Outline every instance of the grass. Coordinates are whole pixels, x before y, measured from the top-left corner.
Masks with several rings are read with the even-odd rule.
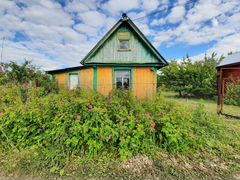
[[[212,113],[215,114],[217,113],[217,102],[213,100],[200,99],[192,98],[181,98],[177,97],[177,94],[173,92],[164,92],[162,93],[164,97],[171,100],[176,101],[181,104],[190,106],[201,103],[202,104],[205,106],[207,111]],[[231,115],[239,116],[240,118],[240,107],[238,106],[228,105],[224,105],[224,113]]]
[[[215,149],[210,150],[199,151],[195,154],[189,155],[177,155],[178,158],[174,157],[175,161],[180,161],[183,159],[183,168],[188,163],[185,173],[180,170],[182,167],[178,168],[172,164],[174,171],[176,177],[181,178],[187,178],[191,177],[196,178],[223,178],[230,177],[234,179],[240,179],[240,157],[239,153],[240,147],[240,120],[235,118],[231,118],[224,116],[218,116],[219,120],[219,125],[224,125],[225,127],[224,134],[221,139],[216,139],[211,142],[217,145]],[[216,101],[210,100],[190,98],[180,98],[173,92],[163,92],[162,94],[165,98],[176,102],[182,105],[186,105],[192,107],[200,103],[204,105],[206,110],[216,116],[217,110],[217,105]],[[224,105],[224,113],[237,116],[240,116],[240,106]],[[193,166],[197,169],[192,168],[188,169],[188,165]],[[165,165],[168,160],[160,162]]]

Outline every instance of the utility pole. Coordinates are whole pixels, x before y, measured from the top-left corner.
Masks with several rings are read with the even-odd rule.
[[[4,45],[5,37],[2,38],[2,42],[1,55],[1,64],[3,61],[3,51]]]

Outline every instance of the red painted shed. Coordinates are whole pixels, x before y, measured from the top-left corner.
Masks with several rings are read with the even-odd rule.
[[[217,85],[218,91],[218,113],[223,113],[224,98],[226,93],[227,87],[229,83],[238,81],[239,79],[240,81],[240,52],[238,52],[233,54],[232,54],[223,59],[221,63],[217,66],[217,70],[218,76],[217,75],[218,87]]]

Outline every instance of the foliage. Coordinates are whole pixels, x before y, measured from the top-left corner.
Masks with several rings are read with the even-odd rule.
[[[0,63],[4,70],[4,73],[0,73],[0,85],[9,84],[17,84],[20,86],[24,87],[25,91],[27,91],[28,87],[28,86],[33,85],[37,87],[43,87],[45,91],[46,94],[50,92],[57,92],[58,88],[55,79],[51,79],[49,75],[45,74],[37,68],[31,64],[31,61],[26,61],[22,64],[18,64],[14,62],[4,63]]]
[[[202,105],[197,105],[190,107],[186,107],[172,101],[165,100],[163,97],[159,96],[154,100],[139,101],[135,98],[127,91],[116,91],[106,98],[94,92],[88,92],[78,89],[74,91],[68,91],[62,90],[58,93],[43,94],[43,88],[29,87],[27,95],[27,101],[24,100],[21,87],[12,85],[0,86],[0,164],[11,165],[11,173],[15,172],[18,167],[24,172],[42,172],[44,169],[46,174],[64,176],[68,172],[75,168],[80,169],[87,169],[90,173],[97,169],[104,174],[110,168],[114,168],[102,163],[112,159],[117,163],[130,157],[144,154],[154,158],[159,151],[173,152],[190,153],[203,149],[216,148],[217,145],[210,142],[215,141],[224,134],[225,125],[217,126],[219,120],[217,117],[205,112]],[[94,165],[98,160],[103,162],[99,164],[100,168]],[[110,156],[108,160],[102,160],[102,158]],[[9,159],[5,161],[2,157],[8,157]],[[232,142],[235,147],[237,142]],[[118,165],[114,164],[116,170]],[[78,167],[69,167],[74,165]],[[117,174],[120,176],[124,174]]]
[[[206,98],[211,98],[216,96],[216,67],[218,63],[223,57],[217,58],[214,52],[211,57],[204,56],[204,60],[200,61],[193,61],[188,57],[179,62],[173,61],[166,67],[162,69],[162,74],[158,78],[158,84],[166,86],[169,89],[178,92],[180,97],[185,96],[190,96]]]
[[[228,84],[227,86],[225,99],[224,100],[226,104],[228,104],[240,106],[240,80],[236,81],[234,81]]]

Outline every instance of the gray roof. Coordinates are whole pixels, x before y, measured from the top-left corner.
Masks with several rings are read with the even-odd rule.
[[[234,53],[230,55],[229,55],[221,61],[219,65],[217,67],[228,65],[238,63],[240,63],[240,52],[236,52],[238,53]]]

